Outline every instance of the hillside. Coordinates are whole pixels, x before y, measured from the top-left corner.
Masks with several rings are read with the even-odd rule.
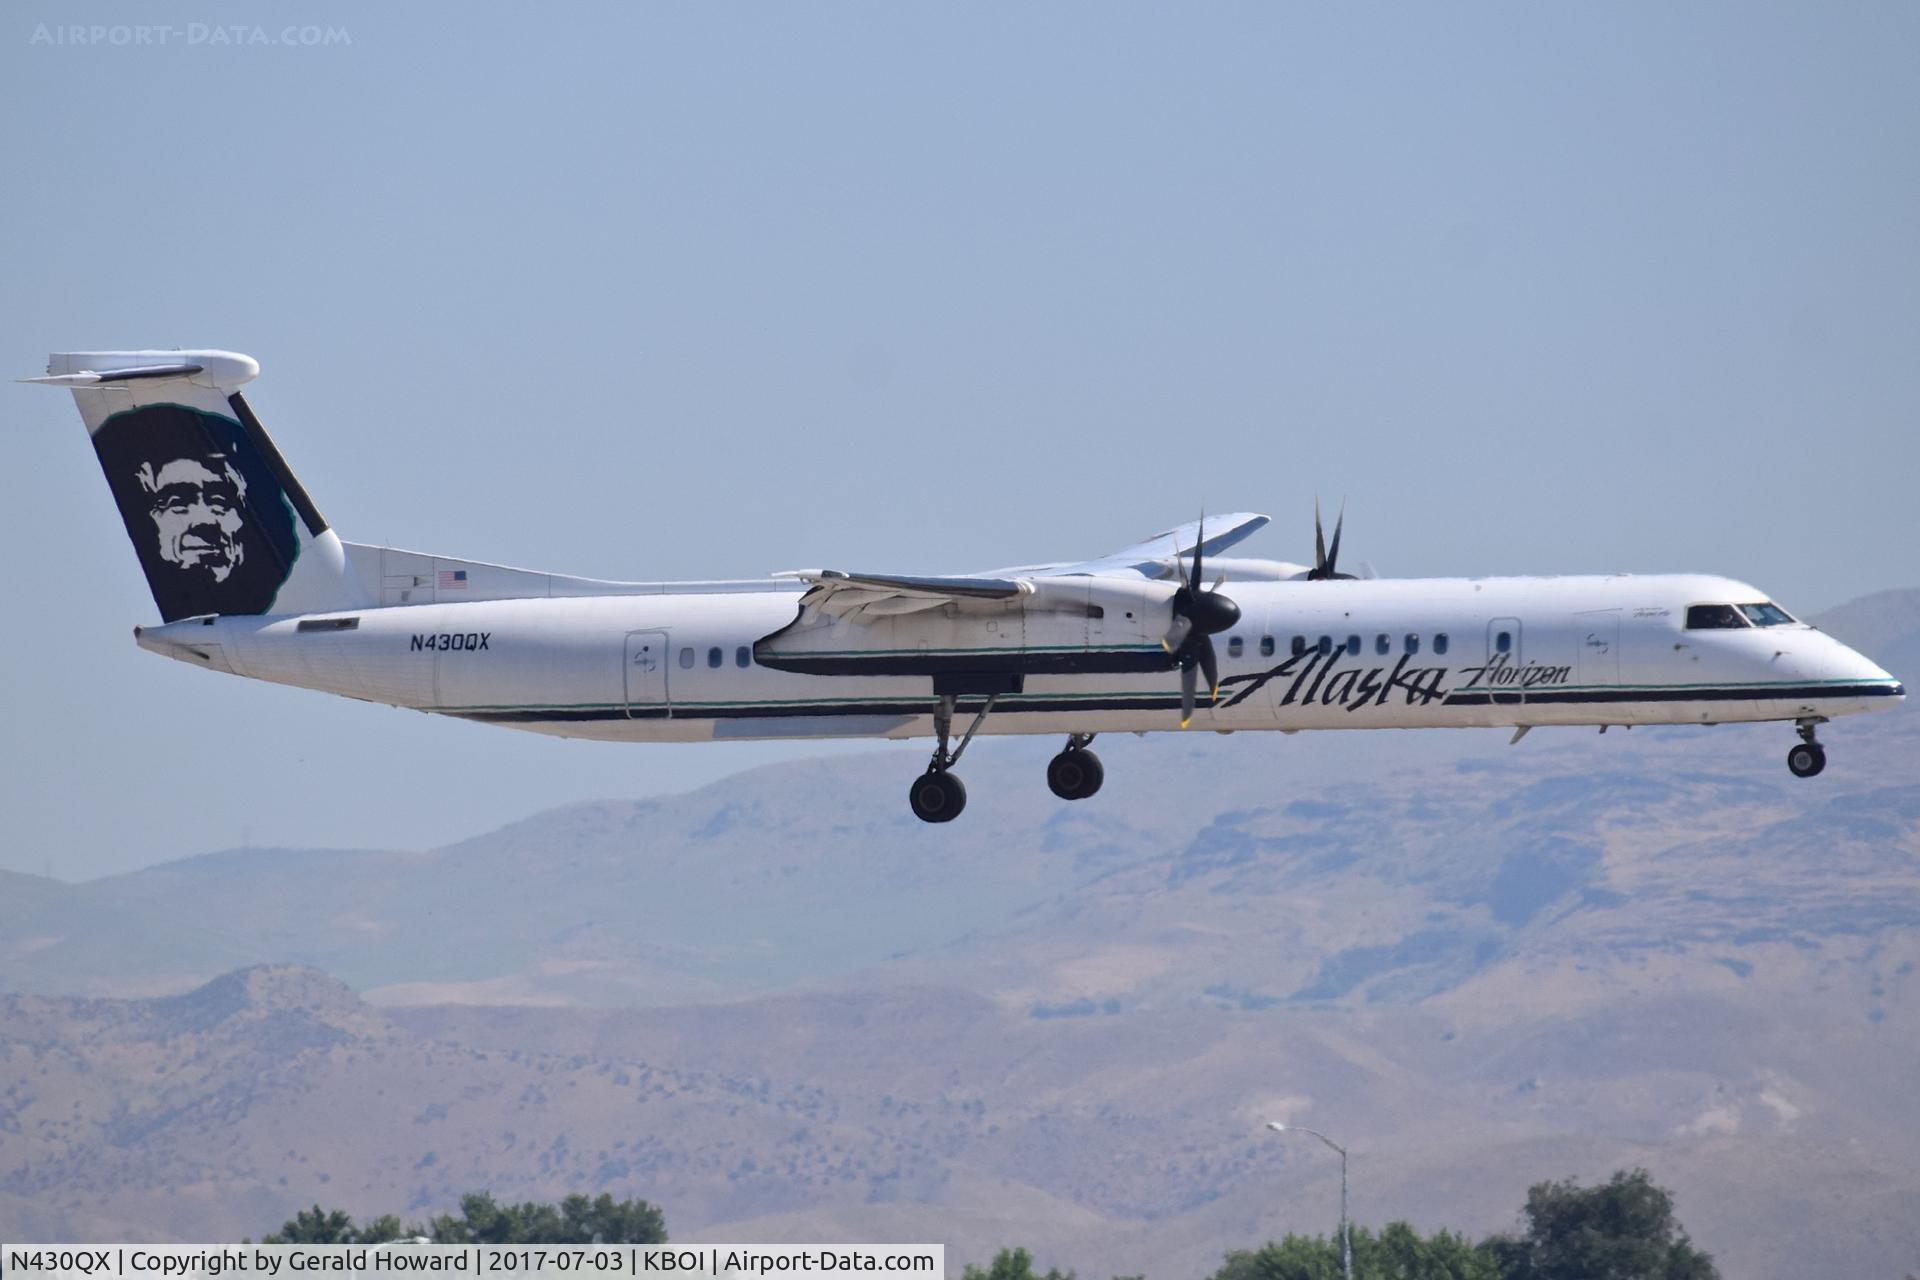
[[[475,1186],[518,1199],[582,1188],[654,1198],[679,1239],[942,1239],[964,1260],[1016,1240],[1087,1274],[1201,1275],[1223,1247],[1330,1224],[1336,1183],[1324,1152],[1261,1132],[1274,1114],[1331,1127],[1354,1149],[1354,1213],[1485,1231],[1507,1225],[1531,1180],[1642,1163],[1679,1191],[1684,1221],[1733,1275],[1894,1274],[1920,1250],[1920,1177],[1910,1079],[1916,1011],[1910,977],[1877,1019],[1840,964],[1819,966],[1799,997],[1754,977],[1689,992],[1681,964],[1590,1010],[1462,1019],[1447,1008],[1189,1008],[1038,1018],[963,991],[927,987],[782,997],[716,1007],[618,1011],[460,1006],[377,1011],[316,970],[243,970],[181,997],[127,1001],[13,996],[0,1001],[0,1230],[12,1238],[230,1238],[262,1231],[306,1203],[427,1214]]]
[[[663,1203],[676,1239],[947,1239],[960,1262],[1017,1240],[1081,1274],[1201,1275],[1226,1247],[1332,1224],[1335,1184],[1325,1152],[1261,1132],[1273,1115],[1329,1128],[1354,1148],[1354,1213],[1483,1232],[1508,1226],[1531,1181],[1643,1164],[1680,1193],[1681,1218],[1731,1275],[1895,1274],[1920,1262],[1920,1107],[1910,1086],[1920,1030],[1920,718],[1908,709],[1830,725],[1828,772],[1801,782],[1784,770],[1788,728],[1539,731],[1512,748],[1498,732],[1101,740],[1110,784],[1092,803],[1060,805],[1038,776],[1051,744],[982,742],[966,761],[973,803],[962,823],[929,830],[905,813],[903,789],[920,747],[759,770],[682,797],[573,806],[426,853],[233,850],[78,886],[12,875],[0,887],[0,1009],[0,1237],[256,1237],[314,1200],[365,1212],[437,1210],[476,1186],[514,1197],[605,1190]],[[1920,634],[1920,592],[1835,612],[1882,637]]]

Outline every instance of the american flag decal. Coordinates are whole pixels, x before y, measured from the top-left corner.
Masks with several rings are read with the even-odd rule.
[[[439,570],[437,580],[439,589],[465,589],[468,585],[468,574],[466,570]]]

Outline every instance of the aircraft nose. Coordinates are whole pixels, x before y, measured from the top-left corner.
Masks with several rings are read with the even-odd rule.
[[[1885,691],[1881,696],[1897,701],[1905,698],[1906,692],[1904,684],[1866,656],[1851,648],[1836,641],[1833,646],[1837,651],[1838,665],[1842,670],[1842,678],[1864,685],[1880,685]]]
[[[1849,648],[1845,651],[1852,660],[1857,672],[1856,678],[1867,680],[1890,681],[1895,679],[1891,674],[1863,654]]]

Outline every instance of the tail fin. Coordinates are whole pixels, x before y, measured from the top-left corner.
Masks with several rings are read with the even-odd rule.
[[[45,377],[26,380],[71,389],[164,621],[201,615],[286,614],[359,607],[372,602],[347,562],[340,540],[327,525],[238,390],[258,373],[258,363],[246,356],[222,351],[139,351],[53,354]]]

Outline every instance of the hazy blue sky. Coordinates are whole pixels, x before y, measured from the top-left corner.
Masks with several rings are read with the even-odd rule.
[[[1348,498],[1350,554],[1390,573],[1705,569],[1750,578],[1802,612],[1914,582],[1920,383],[1920,5],[583,4],[562,9],[214,3],[9,5],[0,32],[0,132],[8,162],[0,222],[0,349],[10,376],[39,373],[47,350],[180,345],[238,348],[264,364],[250,398],[329,519],[348,538],[611,577],[746,576],[807,563],[932,572],[1102,552],[1208,507],[1272,513],[1250,554],[1307,555],[1313,494]],[[16,497],[0,517],[16,597],[0,640],[6,711],[3,866],[75,878],[238,843],[433,845],[565,799],[674,789],[806,747],[598,745],[560,742],[218,677],[136,650],[129,631],[155,613],[67,394],[10,384],[1,392]],[[338,27],[350,42],[319,47],[214,43],[209,26]],[[46,42],[73,24],[170,26],[166,46]]]

